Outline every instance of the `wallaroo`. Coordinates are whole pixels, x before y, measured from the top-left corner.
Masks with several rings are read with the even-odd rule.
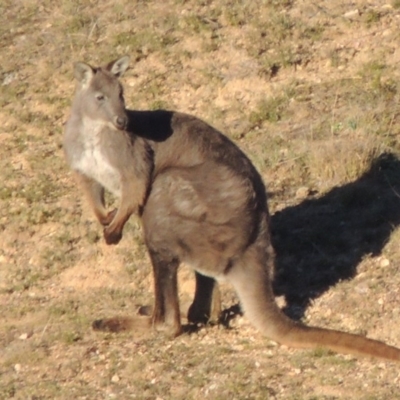
[[[135,111],[126,109],[122,87],[119,79],[128,68],[129,58],[125,56],[104,66],[95,68],[85,63],[76,63],[74,69],[77,87],[64,137],[64,147],[67,161],[80,182],[97,218],[104,227],[104,239],[109,244],[117,244],[121,238],[124,225],[133,213],[141,218],[145,242],[152,262],[155,286],[155,305],[151,316],[115,317],[94,321],[94,329],[116,331],[131,329],[162,329],[174,337],[182,331],[178,298],[177,273],[180,263],[185,263],[195,271],[196,287],[194,299],[187,316],[190,322],[206,321],[212,313],[215,280],[224,280],[232,284],[238,295],[245,315],[267,337],[279,343],[298,348],[324,347],[333,351],[400,361],[400,349],[354,334],[303,325],[288,318],[276,305],[271,285],[274,257],[269,230],[269,217],[265,187],[259,174],[248,158],[232,141],[212,127],[195,117],[177,112],[163,111]],[[117,210],[107,211],[104,199],[105,189],[120,198]]]

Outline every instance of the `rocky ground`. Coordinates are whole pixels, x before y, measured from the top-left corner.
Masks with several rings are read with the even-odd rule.
[[[102,241],[101,229],[88,208],[65,163],[61,146],[63,127],[69,112],[74,88],[72,62],[85,61],[97,66],[127,53],[131,58],[131,68],[123,79],[128,107],[139,109],[169,108],[197,115],[228,135],[249,155],[267,183],[273,240],[277,255],[274,287],[279,305],[292,317],[309,324],[359,333],[400,347],[399,250],[400,196],[400,81],[400,1],[289,1],[178,0],[154,1],[64,0],[60,1],[4,0],[0,5],[0,168],[2,175],[0,186],[0,304],[3,321],[0,328],[0,399],[13,399],[321,399],[400,399],[400,376],[397,364],[334,354],[321,350],[294,350],[277,345],[258,333],[243,316],[237,315],[228,326],[210,326],[172,340],[156,334],[144,337],[129,333],[114,335],[91,331],[91,322],[98,317],[134,313],[139,305],[153,302],[151,267],[142,241],[139,221],[131,218],[120,244],[111,248]],[[184,266],[179,277],[182,308],[188,305],[193,294],[193,274]],[[223,286],[223,308],[229,311],[238,301],[230,287]]]

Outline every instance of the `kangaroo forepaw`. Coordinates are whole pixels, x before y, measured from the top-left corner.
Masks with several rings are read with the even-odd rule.
[[[109,231],[106,227],[103,232],[104,238],[107,244],[109,245],[114,244],[118,244],[120,241],[122,237],[122,232]]]

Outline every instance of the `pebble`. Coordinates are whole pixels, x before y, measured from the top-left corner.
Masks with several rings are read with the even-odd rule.
[[[307,187],[301,187],[298,189],[297,190],[295,195],[296,199],[303,199],[307,197],[310,193],[310,189]]]
[[[120,381],[120,379],[118,375],[116,374],[112,376],[111,381],[111,382],[116,383]]]
[[[28,333],[24,333],[22,334],[18,337],[20,340],[24,340],[28,339],[29,336]]]
[[[386,267],[390,265],[390,261],[385,257],[382,257],[379,263],[380,267]]]
[[[354,10],[349,11],[344,14],[343,16],[346,18],[351,19],[359,16],[360,14],[360,13],[358,9],[354,9]]]
[[[7,74],[6,74],[4,79],[2,83],[2,86],[4,86],[8,85],[13,81],[16,79],[16,74],[14,73],[9,73]]]

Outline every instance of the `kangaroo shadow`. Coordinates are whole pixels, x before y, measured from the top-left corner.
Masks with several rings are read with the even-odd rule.
[[[276,295],[283,295],[286,300],[285,312],[293,318],[297,319],[302,317],[310,302],[341,280],[349,279],[355,276],[359,262],[367,255],[379,256],[393,231],[400,224],[400,160],[394,154],[386,153],[373,160],[368,170],[356,181],[334,188],[319,198],[308,199],[295,206],[288,207],[274,214],[271,219],[272,242],[276,252],[274,291]]]

